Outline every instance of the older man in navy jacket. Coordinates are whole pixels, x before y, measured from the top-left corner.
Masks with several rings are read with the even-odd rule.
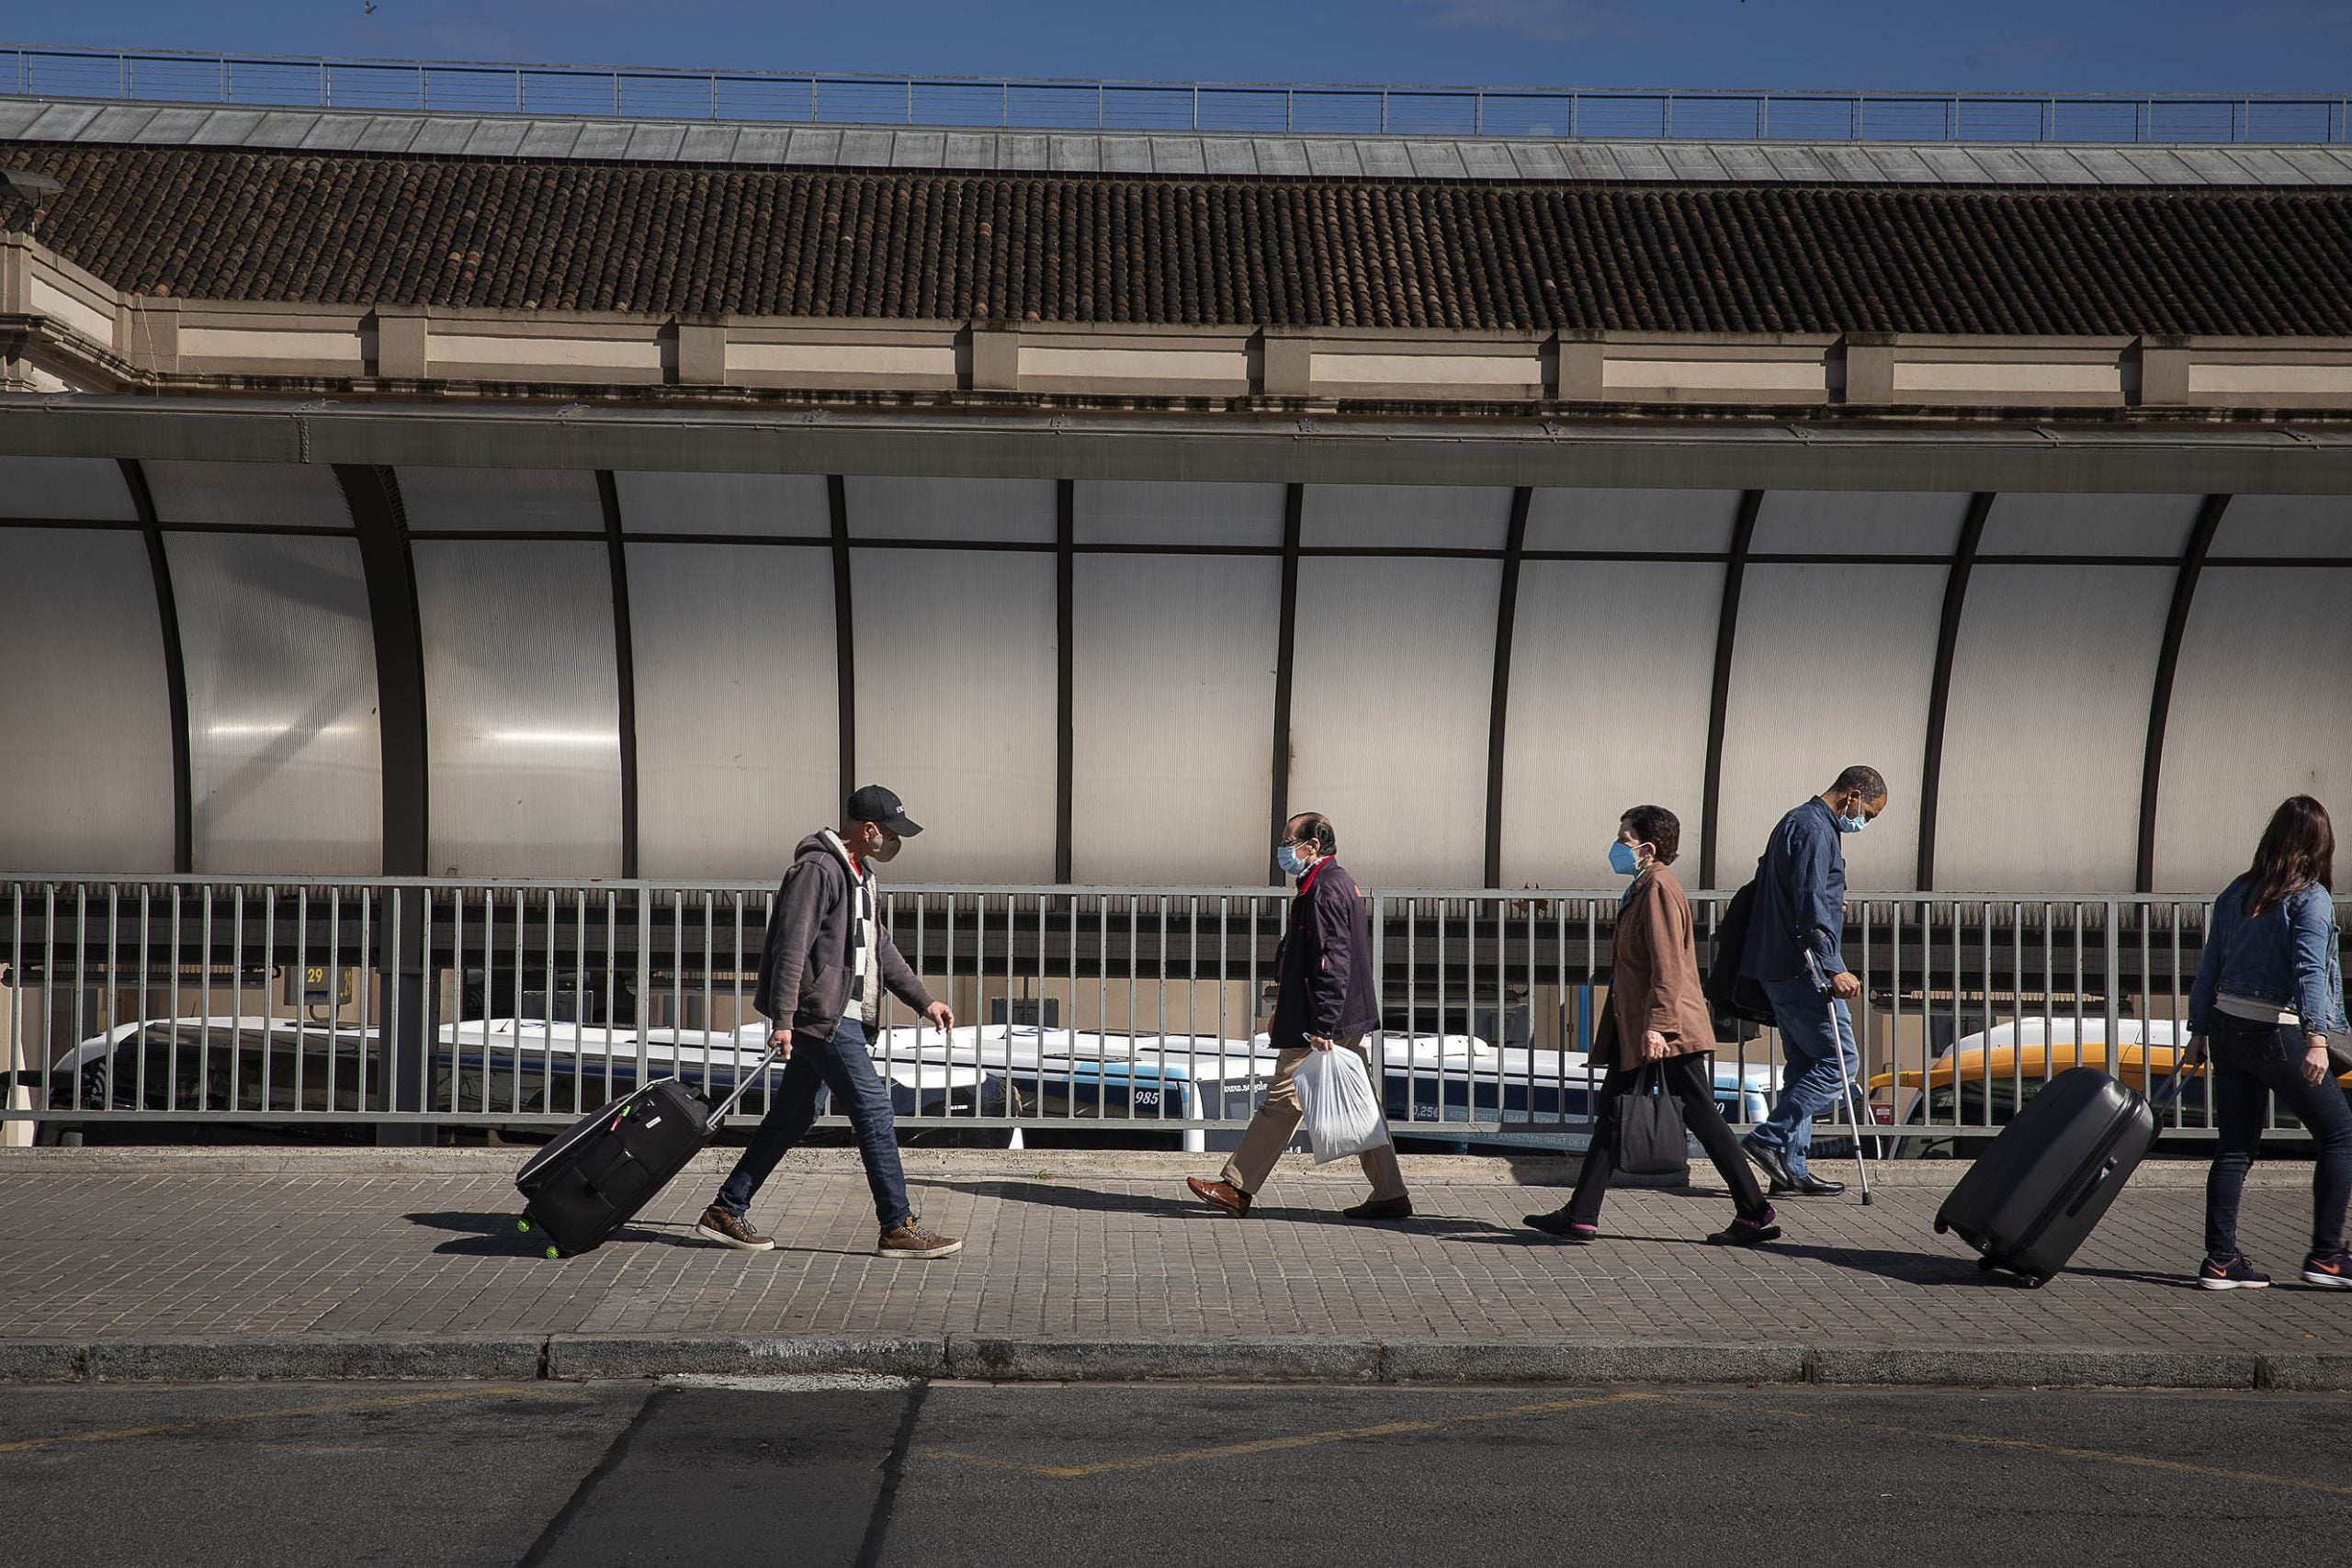
[[[1277,1001],[1269,1034],[1278,1053],[1274,1076],[1238,1146],[1217,1179],[1187,1179],[1190,1189],[1201,1201],[1237,1216],[1246,1215],[1302,1119],[1293,1077],[1311,1050],[1349,1049],[1363,1058],[1376,1084],[1382,1072],[1363,1043],[1379,1023],[1378,976],[1373,966],[1369,910],[1354,881],[1335,859],[1336,831],[1320,814],[1306,813],[1289,819],[1276,853],[1283,870],[1299,878],[1288,928],[1276,956]],[[1345,1211],[1346,1216],[1371,1221],[1410,1218],[1412,1208],[1392,1145],[1385,1143],[1359,1156],[1374,1189],[1369,1201]]]

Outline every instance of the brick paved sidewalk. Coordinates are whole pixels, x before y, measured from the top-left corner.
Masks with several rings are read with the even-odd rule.
[[[406,1156],[41,1150],[0,1156],[0,1340],[96,1343],[168,1337],[372,1338],[576,1335],[639,1337],[967,1336],[1177,1344],[1308,1340],[1428,1347],[1612,1344],[2087,1348],[2114,1351],[2329,1351],[2352,1361],[2352,1292],[2200,1292],[2185,1285],[2198,1252],[2200,1196],[2194,1171],[2152,1168],[2126,1192],[2063,1280],[2037,1292],[1982,1274],[1962,1247],[1930,1226],[1951,1168],[1898,1168],[1868,1209],[1849,1198],[1783,1202],[1784,1241],[1752,1252],[1702,1246],[1729,1211],[1713,1189],[1614,1192],[1599,1245],[1566,1247],[1523,1229],[1521,1215],[1565,1201],[1566,1164],[1425,1158],[1408,1162],[1420,1215],[1403,1225],[1360,1225],[1338,1213],[1361,1196],[1359,1178],[1288,1162],[1249,1220],[1214,1216],[1188,1200],[1181,1177],[1215,1157],[909,1151],[910,1186],[927,1224],[967,1239],[956,1259],[903,1264],[873,1257],[871,1203],[850,1151],[802,1151],[777,1172],[751,1217],[779,1238],[774,1253],[741,1254],[696,1242],[689,1227],[731,1156],[709,1153],[612,1244],[580,1259],[548,1261],[514,1230],[515,1151],[431,1151]],[[2306,1237],[2308,1167],[2263,1169],[2246,1204],[2246,1251],[2290,1281]]]

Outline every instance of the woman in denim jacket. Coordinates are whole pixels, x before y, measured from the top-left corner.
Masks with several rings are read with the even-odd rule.
[[[2352,1256],[2343,1247],[2347,1199],[2352,1197],[2352,1105],[2335,1081],[2327,1049],[2327,1032],[2346,1029],[2331,886],[2334,840],[2327,812],[2315,799],[2299,795],[2279,806],[2260,840],[2252,866],[2217,897],[2190,998],[2188,1064],[2211,1059],[2210,1091],[2218,1145],[2207,1183],[2206,1257],[2197,1275],[2200,1287],[2216,1290],[2266,1287],[2271,1280],[2245,1259],[2235,1239],[2240,1201],[2273,1093],[2300,1120],[2317,1144],[2312,1249],[2301,1269],[2305,1283],[2352,1289]]]

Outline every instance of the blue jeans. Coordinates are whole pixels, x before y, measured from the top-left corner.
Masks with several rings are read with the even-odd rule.
[[[899,1152],[889,1089],[876,1070],[861,1024],[844,1019],[829,1041],[797,1033],[770,1108],[716,1199],[717,1205],[741,1219],[756,1193],[786,1153],[806,1135],[816,1120],[818,1090],[825,1088],[852,1122],[882,1231],[888,1231],[911,1219]]]
[[[1818,992],[1808,975],[1783,980],[1758,982],[1770,1002],[1781,1038],[1785,1060],[1781,1095],[1771,1113],[1749,1134],[1757,1144],[1780,1153],[1793,1175],[1805,1176],[1815,1117],[1837,1105],[1842,1077],[1860,1077],[1860,1061],[1847,1004]]]
[[[2352,1199],[2352,1104],[2333,1077],[2320,1086],[2310,1085],[2301,1074],[2307,1043],[2301,1031],[2214,1015],[2211,1022],[2210,1087],[2218,1146],[2207,1182],[2206,1249],[2210,1257],[2225,1259],[2237,1255],[2236,1227],[2244,1185],[2253,1162],[2272,1094],[2306,1127],[2314,1143],[2312,1253],[2331,1253],[2342,1246],[2348,1197]]]

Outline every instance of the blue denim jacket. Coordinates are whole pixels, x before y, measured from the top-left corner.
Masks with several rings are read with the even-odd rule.
[[[1804,955],[1812,952],[1826,978],[1845,970],[1841,951],[1847,873],[1838,828],[1831,811],[1816,796],[1790,810],[1775,827],[1758,863],[1756,896],[1740,966],[1742,976],[1768,984],[1805,975]]]
[[[2241,875],[2217,897],[2190,999],[2188,1021],[2192,1034],[2205,1033],[2216,996],[2222,992],[2296,1010],[2309,1031],[2346,1029],[2334,900],[2326,889],[2312,885],[2251,919],[2245,910],[2248,876]]]

